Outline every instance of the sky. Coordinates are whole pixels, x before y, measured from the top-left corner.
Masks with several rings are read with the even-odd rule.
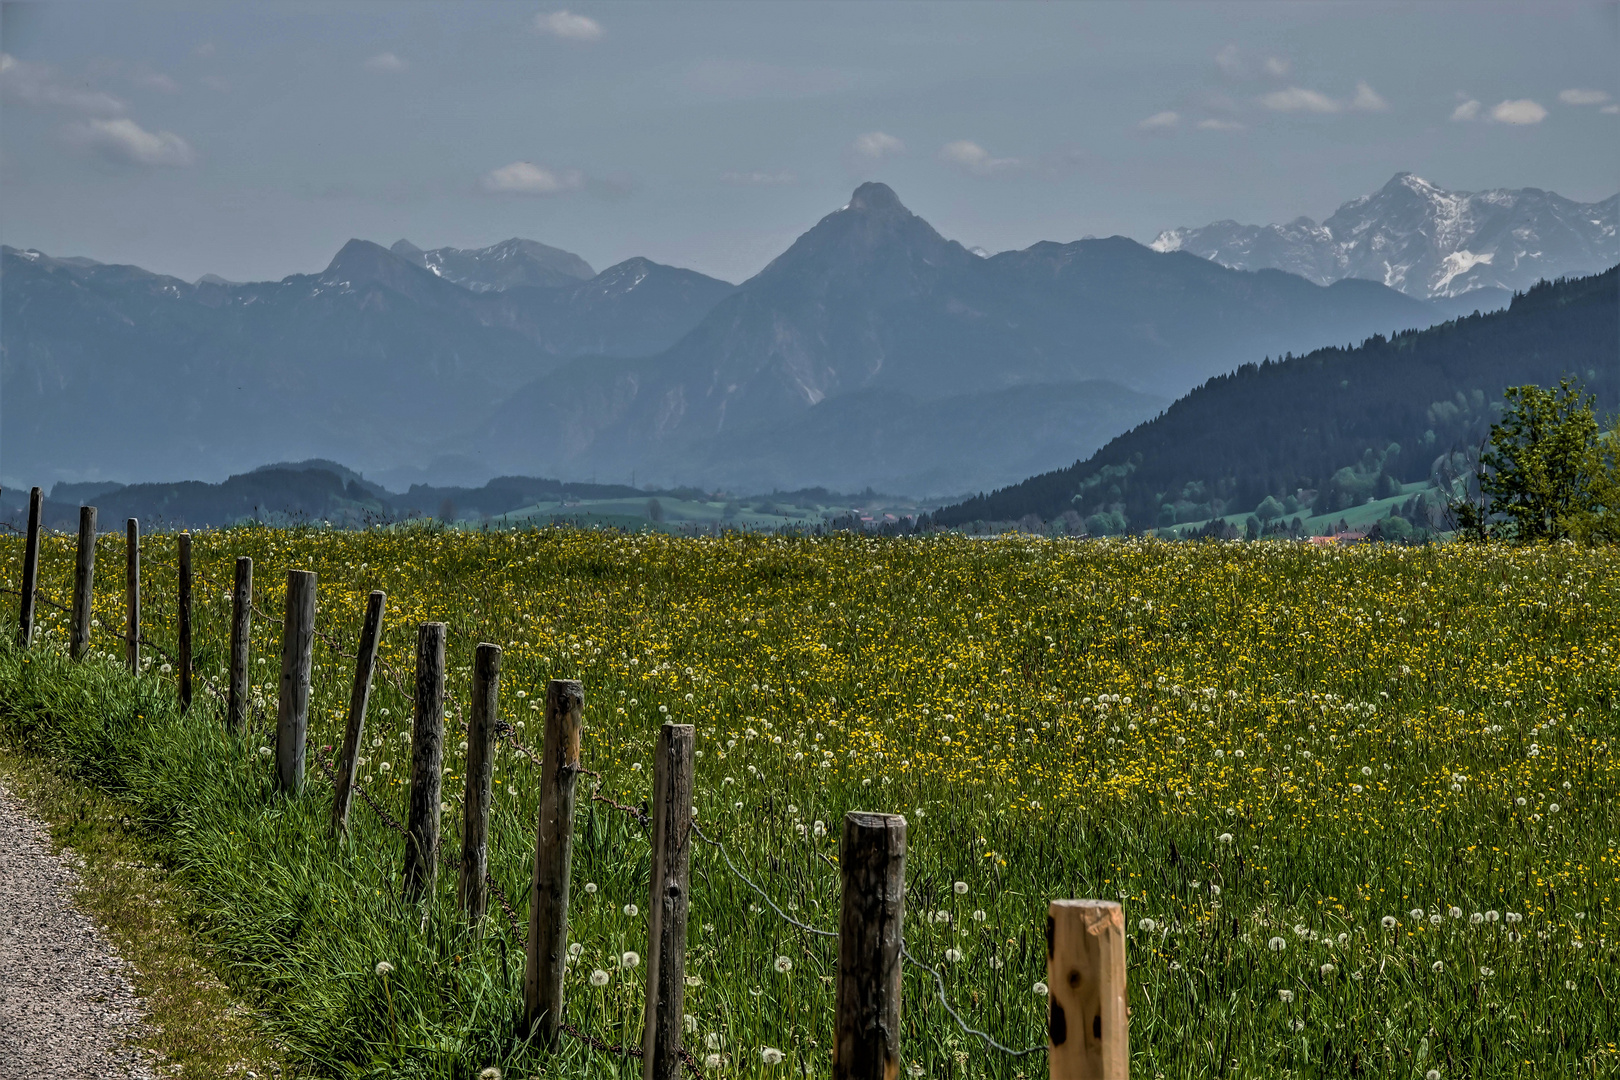
[[[1117,233],[1148,242],[1162,228],[1228,219],[1260,223],[1326,215],[1407,170],[1452,190],[1535,186],[1588,202],[1620,191],[1620,7],[1613,3],[793,3],[212,3],[6,3],[0,6],[0,241],[57,255],[130,263],[191,280],[205,273],[251,281],[319,271],[349,237],[474,248],[521,235],[578,253],[599,270],[636,255],[738,281],[755,273],[865,180],[882,180],[946,236],[991,251]]]

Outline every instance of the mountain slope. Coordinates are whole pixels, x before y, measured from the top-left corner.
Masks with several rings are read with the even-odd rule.
[[[1524,290],[1543,279],[1596,272],[1620,260],[1620,238],[1617,234],[1620,195],[1585,205],[1536,188],[1451,193],[1410,173],[1399,173],[1374,194],[1347,202],[1320,225],[1305,216],[1283,225],[1251,226],[1228,220],[1200,228],[1180,228],[1162,231],[1151,246],[1158,251],[1186,251],[1236,269],[1279,268],[1321,285],[1351,277],[1377,281],[1418,298],[1456,297],[1477,289]]]
[[[1083,461],[939,511],[936,523],[952,526],[978,520],[1015,520],[1032,513],[1050,520],[1069,510],[1113,517],[1116,526],[1134,531],[1222,514],[1251,512],[1268,496],[1334,512],[1403,483],[1425,480],[1460,466],[1453,456],[1474,449],[1489,429],[1505,386],[1528,383],[1551,384],[1570,374],[1596,394],[1604,411],[1620,405],[1620,268],[1599,275],[1539,286],[1515,298],[1509,310],[1472,316],[1427,330],[1374,339],[1355,349],[1334,348],[1242,369],[1211,380],[1154,419],[1119,437]]]
[[[878,476],[834,479],[817,473],[826,456],[807,446],[790,469],[779,451],[770,470],[753,454],[729,467],[716,454],[738,434],[787,430],[812,410],[845,395],[882,390],[902,413],[930,402],[991,394],[1019,387],[1110,381],[1144,399],[1163,400],[1213,374],[1266,354],[1438,321],[1431,307],[1369,282],[1348,282],[1326,289],[1277,271],[1243,274],[1186,254],[1159,254],[1125,238],[1046,244],[985,259],[942,237],[880,183],[858,187],[848,205],[824,218],[760,273],[714,307],[695,329],[659,356],[629,364],[586,359],[560,367],[506,401],[474,442],[493,468],[551,473],[655,476],[673,483],[707,476],[713,467],[745,486],[878,483]],[[1019,446],[1019,419],[1003,413],[1005,428],[979,448],[982,466],[971,475],[1013,477],[1013,461],[1028,461]],[[536,430],[532,418],[556,402],[569,403],[554,429]],[[860,426],[823,429],[827,438],[847,443],[867,435]]]

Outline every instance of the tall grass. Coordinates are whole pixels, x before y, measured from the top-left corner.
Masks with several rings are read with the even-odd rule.
[[[368,588],[387,588],[391,601],[364,778],[390,808],[402,805],[411,643],[419,620],[451,622],[451,731],[466,698],[472,646],[485,639],[506,647],[502,708],[532,742],[547,677],[586,682],[586,763],[621,800],[646,798],[652,734],[665,717],[698,724],[698,820],[793,917],[823,928],[837,923],[836,821],[848,808],[899,810],[910,820],[906,938],[912,952],[944,970],[948,993],[972,1023],[1019,1047],[1044,1041],[1044,904],[1055,896],[1123,899],[1129,931],[1133,1076],[1598,1076],[1613,1072],[1617,798],[1615,636],[1620,621],[1615,555],[1563,549],[1302,550],[1288,545],[727,539],[688,540],[567,533],[330,532],[238,529],[198,536],[200,671],[219,675],[233,555],[254,555],[263,609],[276,613],[285,568],[321,574],[320,629],[352,644]],[[401,842],[358,803],[349,844],[325,839],[326,785],[315,768],[303,798],[276,797],[264,748],[274,707],[276,627],[259,625],[254,668],[265,714],[244,738],[224,732],[206,694],[181,718],[159,660],[135,679],[107,655],[68,665],[53,622],[35,653],[0,652],[0,718],[7,736],[133,798],[208,914],[208,933],[274,1006],[277,1028],[313,1074],[471,1076],[494,1064],[514,1075],[635,1075],[640,1068],[566,1039],[555,1057],[516,1038],[521,958],[498,910],[478,939],[458,929],[452,873],[443,873],[426,918],[397,900]],[[834,944],[787,926],[700,844],[694,851],[689,1046],[720,1075],[828,1074]],[[576,833],[570,1020],[609,1042],[639,1042],[642,966],[624,966],[625,952],[645,953],[648,845],[631,819],[582,798]],[[1045,1057],[1007,1058],[961,1032],[934,1000],[930,978],[908,969],[903,1052],[915,1076],[1034,1078]],[[490,867],[522,912],[532,841],[535,771],[520,753],[499,755]],[[311,737],[336,744],[351,668],[319,644]],[[449,734],[445,793],[459,794],[463,760]],[[67,543],[56,541],[45,588],[61,588]],[[96,603],[102,624],[116,626],[121,604],[110,588]],[[162,634],[164,585],[155,578],[147,601]]]

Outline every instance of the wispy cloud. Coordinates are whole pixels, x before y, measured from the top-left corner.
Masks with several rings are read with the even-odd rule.
[[[1546,108],[1532,99],[1514,99],[1503,101],[1492,108],[1490,115],[1491,119],[1497,122],[1513,125],[1529,125],[1541,122],[1548,114]]]
[[[1261,95],[1260,103],[1269,110],[1280,112],[1306,112],[1323,114],[1340,112],[1343,106],[1333,98],[1314,90],[1295,86]]]
[[[742,186],[757,186],[790,185],[796,183],[797,177],[789,170],[769,171],[755,170],[745,172],[729,171],[721,174],[720,179],[725,183]]]
[[[1024,163],[1018,158],[998,158],[991,155],[985,148],[970,140],[959,140],[945,144],[940,151],[941,159],[976,175],[988,175],[1018,168]]]
[[[366,59],[363,63],[363,67],[369,71],[383,73],[395,73],[405,71],[408,67],[408,63],[393,52],[382,52]]]
[[[1620,113],[1620,104],[1609,104],[1601,107],[1599,111],[1604,114],[1615,115]]]
[[[7,53],[0,53],[0,99],[29,107],[55,108],[93,116],[116,116],[127,112],[127,106],[122,100],[104,92],[87,88],[63,77],[52,66],[20,60]]]
[[[536,14],[532,25],[536,31],[567,40],[587,42],[599,40],[605,34],[602,25],[592,18],[565,10]]]
[[[169,131],[148,131],[127,117],[109,119],[91,119],[71,124],[64,134],[70,144],[115,164],[146,167],[189,166],[195,162],[195,154],[192,148],[181,136]]]
[[[1244,126],[1241,122],[1217,118],[1207,118],[1199,121],[1196,126],[1201,130],[1225,132],[1244,130]]]
[[[1281,78],[1287,75],[1291,68],[1291,64],[1288,60],[1274,56],[1270,56],[1265,59],[1263,66],[1266,73],[1275,78]]]
[[[1176,129],[1181,119],[1180,114],[1172,110],[1166,110],[1154,114],[1139,122],[1138,127],[1146,131],[1163,133]]]
[[[904,152],[906,145],[898,138],[881,131],[870,131],[857,136],[851,144],[851,148],[857,155],[874,160]]]
[[[1229,78],[1245,78],[1248,73],[1248,68],[1237,45],[1228,43],[1215,53],[1214,61],[1218,69]]]
[[[1565,104],[1576,106],[1583,106],[1602,105],[1609,102],[1611,96],[1606,92],[1601,90],[1572,88],[1561,91],[1558,99]]]
[[[1350,103],[1350,108],[1361,111],[1382,112],[1389,110],[1388,102],[1365,81],[1358,81],[1355,94]]]
[[[482,185],[486,191],[498,194],[537,196],[555,195],[582,188],[585,184],[585,176],[577,170],[557,170],[525,161],[518,161],[492,170],[482,178]]]

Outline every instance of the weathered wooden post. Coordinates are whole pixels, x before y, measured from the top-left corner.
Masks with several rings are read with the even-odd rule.
[[[1129,1080],[1125,946],[1122,906],[1116,902],[1089,900],[1055,900],[1050,903],[1046,929],[1048,951],[1049,1065],[1051,1080]]]
[[[382,617],[386,597],[383,591],[372,591],[369,595],[358,651],[344,738],[338,761],[330,819],[331,831],[336,836],[346,835],[348,814],[352,800],[354,779],[357,768],[357,760],[363,737],[365,719],[379,642]]]
[[[228,696],[228,723],[233,730],[242,731],[246,725],[249,701],[248,684],[251,644],[252,590],[252,558],[243,556],[236,558],[230,641],[230,672]]]
[[[582,683],[575,680],[552,680],[547,687],[539,815],[531,900],[524,985],[525,1028],[532,1035],[538,1031],[542,1045],[554,1046],[563,1012],[573,811],[580,758],[583,699]]]
[[[96,507],[81,506],[71,616],[70,657],[75,660],[81,659],[89,644],[93,610],[93,588],[96,529]]]
[[[648,967],[643,1052],[645,1080],[678,1080],[681,1075],[682,1023],[684,1008],[684,970],[689,898],[689,878],[695,727],[665,723],[660,730],[655,755],[651,816],[652,858],[650,882]]]
[[[471,926],[477,926],[485,914],[488,897],[486,882],[488,826],[496,729],[499,717],[499,685],[502,651],[497,644],[481,643],[476,648],[468,727],[464,812],[458,891],[459,903]]]
[[[26,649],[30,647],[34,624],[37,588],[40,533],[43,509],[43,490],[36,486],[31,489],[24,560],[22,571],[21,594],[19,613],[18,640],[20,647]]]
[[[316,610],[316,573],[291,569],[288,573],[283,625],[277,723],[277,790],[296,794],[302,787],[306,752],[305,747],[310,692],[314,622]]]
[[[842,887],[833,1061],[834,1080],[894,1080],[900,1069],[901,992],[906,838],[906,819],[899,815],[854,811],[845,815],[840,856]]]
[[[135,517],[126,520],[126,636],[125,647],[126,661],[132,674],[139,674],[141,626],[140,593],[140,542],[139,523]]]
[[[411,777],[407,815],[403,891],[406,900],[418,901],[431,889],[437,870],[441,811],[440,804],[444,710],[445,649],[447,633],[446,623],[432,622],[420,624],[417,648]]]
[[[179,702],[182,713],[188,710],[192,699],[192,629],[191,625],[192,603],[191,535],[183,530],[177,538],[178,586],[177,594],[178,616],[178,669]]]

